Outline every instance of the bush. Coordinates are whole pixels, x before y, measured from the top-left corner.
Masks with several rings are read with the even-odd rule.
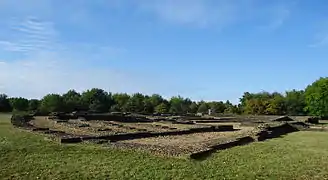
[[[33,119],[33,116],[25,112],[18,112],[20,113],[16,112],[18,113],[13,114],[11,118],[11,121],[12,125],[19,127],[26,127],[30,125],[27,123]]]
[[[319,118],[317,117],[311,117],[307,119],[309,120],[305,121],[312,124],[318,124],[319,122]]]

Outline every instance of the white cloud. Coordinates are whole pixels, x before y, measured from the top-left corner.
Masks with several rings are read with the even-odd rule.
[[[56,46],[57,46],[55,41],[57,33],[53,26],[52,22],[47,22],[41,21],[34,17],[27,17],[22,20],[20,19],[12,19],[10,22],[10,27],[8,27],[10,34],[8,37],[4,37],[4,39],[0,39],[0,47],[7,51],[26,53],[32,53],[36,51],[45,50],[50,50]]]
[[[14,19],[11,23],[10,29],[12,30],[12,35],[0,40],[0,46],[2,50],[15,55],[21,55],[14,59],[9,59],[5,56],[0,57],[2,61],[0,63],[0,91],[11,96],[22,96],[30,98],[39,98],[48,93],[62,93],[70,89],[75,89],[81,91],[89,88],[98,87],[107,90],[129,92],[135,91],[150,92],[146,85],[140,77],[143,76],[136,73],[121,72],[114,69],[104,67],[94,66],[94,64],[103,63],[98,59],[106,57],[107,60],[126,52],[125,48],[117,48],[106,45],[101,45],[86,43],[70,43],[60,41],[59,37],[60,33],[55,29],[52,22],[44,22],[35,17],[27,17],[22,20],[18,19]]]
[[[140,70],[129,72],[113,68],[95,66],[101,58],[111,59],[128,52],[124,47],[114,47],[110,45],[75,42],[66,42],[61,39],[61,33],[57,31],[55,27],[56,23],[70,19],[79,23],[86,23],[88,27],[97,28],[91,20],[96,19],[93,15],[89,5],[90,1],[67,1],[68,7],[50,6],[55,1],[47,0],[28,0],[24,1],[14,0],[2,0],[0,4],[0,14],[8,12],[8,16],[4,17],[0,16],[0,26],[6,24],[1,20],[9,21],[9,33],[0,33],[0,49],[11,53],[25,55],[21,58],[11,60],[1,57],[0,68],[0,90],[11,96],[23,96],[31,98],[40,97],[50,92],[61,93],[71,88],[80,91],[90,88],[97,87],[116,92],[141,92],[145,93],[162,92],[174,94],[186,88],[172,82],[166,83],[166,79]],[[249,16],[245,14],[259,11],[247,0],[163,0],[141,0],[139,1],[130,1],[133,5],[134,10],[151,15],[161,22],[170,23],[177,25],[189,25],[199,27],[216,27],[223,28]],[[109,3],[112,8],[127,8],[122,1],[115,0],[116,4],[106,1],[100,2],[99,7]],[[281,25],[285,17],[282,9],[282,16],[277,15],[277,21],[272,25],[276,27]],[[264,11],[263,15],[268,22],[274,22],[268,12]]]
[[[29,98],[40,98],[44,95],[50,93],[63,93],[70,89],[74,89],[80,92],[90,88],[101,88],[107,91],[116,92],[124,92],[131,93],[140,92],[148,94],[164,91],[169,92],[172,88],[163,83],[165,80],[160,77],[152,75],[148,72],[138,71],[128,72],[124,70],[119,70],[114,68],[106,67],[92,66],[92,64],[97,63],[86,59],[71,59],[69,56],[52,52],[41,52],[28,58],[15,61],[12,62],[0,63],[0,89],[2,93],[6,93],[10,96],[23,96]]]

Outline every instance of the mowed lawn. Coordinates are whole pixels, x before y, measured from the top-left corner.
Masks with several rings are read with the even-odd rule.
[[[198,179],[299,179],[328,179],[328,133],[322,132],[299,132],[288,135],[283,138],[274,139],[264,142],[258,142],[246,146],[238,147],[216,153],[206,160],[200,161],[191,160],[187,158],[171,158],[161,157],[142,152],[138,152],[131,150],[115,150],[97,145],[87,144],[62,145],[58,142],[52,141],[44,135],[35,134],[14,128],[9,123],[10,115],[1,115],[0,120],[0,179]]]

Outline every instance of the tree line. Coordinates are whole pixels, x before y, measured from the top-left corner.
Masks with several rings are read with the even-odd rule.
[[[74,90],[70,90],[62,95],[58,94],[48,94],[40,100],[36,99],[28,99],[21,97],[15,97],[9,98],[4,94],[0,94],[0,111],[4,112],[15,111],[37,111],[45,113],[54,112],[88,111],[101,113],[110,112],[122,112],[143,113],[147,114],[156,113],[169,113],[176,114],[199,113],[207,113],[209,109],[217,113],[238,113],[235,111],[239,108],[228,101],[226,102],[219,101],[207,102],[203,101],[197,102],[193,101],[188,98],[184,98],[180,96],[174,96],[167,100],[160,95],[154,94],[150,96],[137,93],[131,95],[124,93],[119,93],[113,94],[97,88],[95,88],[79,93]]]
[[[81,93],[71,90],[63,94],[48,94],[41,99],[28,99],[21,97],[9,97],[4,94],[0,94],[0,112],[22,111],[44,112],[42,113],[56,112],[88,111],[101,113],[108,112],[113,112],[152,113],[169,113],[176,114],[199,113],[207,113],[210,109],[213,113],[265,115],[305,115],[328,116],[328,77],[318,79],[303,90],[293,90],[283,93],[273,92],[273,93],[262,91],[264,92],[253,93],[245,92],[240,99],[240,103],[235,105],[228,101],[213,101],[209,102],[201,101],[197,102],[180,96],[175,96],[165,100],[160,94],[147,95],[136,93],[131,95],[124,93],[110,93],[98,88],[89,89]]]

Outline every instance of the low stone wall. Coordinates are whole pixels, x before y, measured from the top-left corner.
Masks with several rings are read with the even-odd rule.
[[[203,121],[208,120],[214,120],[214,118],[212,117],[206,117],[192,116],[182,116],[181,119],[186,120],[205,120]]]
[[[54,117],[58,118],[56,119],[65,120],[82,118],[88,121],[89,120],[98,120],[109,121],[128,122],[149,122],[153,121],[145,117],[126,116],[122,115],[103,114],[96,114],[78,115],[64,114],[60,114]]]
[[[286,134],[299,131],[299,129],[292,125],[288,123],[284,123],[286,124],[278,125],[280,126],[269,127],[265,129],[257,134],[258,135],[258,139],[259,141],[263,141],[267,139],[270,139],[279,137]]]
[[[223,121],[217,120],[193,120],[194,123],[219,123]]]
[[[278,117],[272,120],[273,121],[287,122],[288,121],[295,121],[293,119],[287,116],[280,116],[282,117]]]

